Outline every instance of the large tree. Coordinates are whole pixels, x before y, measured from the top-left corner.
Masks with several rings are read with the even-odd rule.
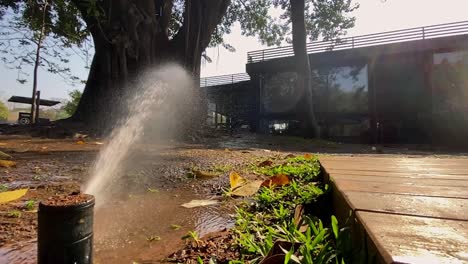
[[[81,46],[91,35],[95,51],[83,95],[76,111],[72,119],[89,123],[93,121],[101,124],[108,120],[98,119],[99,116],[109,116],[114,101],[124,95],[125,84],[145,68],[169,61],[176,61],[192,73],[195,79],[199,77],[201,59],[206,48],[210,45],[221,45],[233,51],[233,47],[223,41],[223,35],[230,32],[231,27],[238,21],[244,35],[256,36],[266,45],[279,45],[290,40],[291,32],[291,10],[289,0],[119,0],[55,0],[50,2],[46,17],[47,25],[46,38],[58,40],[67,46]],[[306,0],[304,10],[305,33],[312,39],[336,36],[352,25],[353,19],[346,17],[351,10],[350,0]],[[38,30],[41,24],[41,8],[45,1],[21,0],[0,0],[0,18],[19,17],[23,27]],[[283,11],[279,16],[277,10]],[[9,10],[15,11],[9,14]]]

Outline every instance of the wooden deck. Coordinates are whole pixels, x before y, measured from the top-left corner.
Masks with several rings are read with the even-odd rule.
[[[332,183],[334,212],[342,222],[348,219],[351,209],[356,220],[353,224],[353,247],[357,249],[354,257],[356,263],[468,263],[468,158],[421,158],[365,157],[326,156],[319,158]]]

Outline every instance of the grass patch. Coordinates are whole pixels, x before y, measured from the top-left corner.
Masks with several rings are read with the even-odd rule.
[[[282,248],[284,255],[284,263],[340,263],[344,260],[338,246],[340,242],[340,232],[336,218],[332,216],[330,222],[333,224],[329,227],[325,227],[321,220],[312,215],[300,215],[301,209],[316,203],[318,199],[328,191],[328,186],[319,182],[320,170],[320,165],[317,158],[308,154],[304,156],[292,157],[277,159],[273,162],[263,162],[258,165],[251,165],[250,168],[254,173],[270,176],[282,174],[290,176],[291,183],[280,187],[262,187],[253,198],[253,202],[241,204],[236,210],[236,223],[233,230],[237,244],[241,252],[241,258],[230,263],[258,263],[265,258],[279,240],[289,245],[288,249]]]

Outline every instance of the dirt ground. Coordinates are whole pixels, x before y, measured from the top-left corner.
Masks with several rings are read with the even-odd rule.
[[[137,146],[138,151],[133,153],[123,181],[111,186],[115,189],[111,200],[95,211],[94,237],[95,263],[158,263],[182,246],[184,241],[180,238],[190,230],[196,230],[201,236],[230,227],[233,223],[231,216],[234,204],[222,201],[219,205],[186,209],[180,205],[195,199],[219,199],[224,188],[229,185],[228,174],[243,164],[278,154],[301,152],[319,153],[321,155],[435,155],[419,146],[405,147],[374,147],[366,145],[340,144],[317,140],[308,140],[299,138],[242,134],[236,136],[219,135],[204,139],[203,143],[171,143],[163,146],[148,144]],[[85,138],[81,143],[79,139],[44,139],[21,136],[0,136],[0,150],[10,155],[17,165],[10,168],[0,167],[0,184],[7,189],[29,188],[27,194],[20,199],[6,204],[0,204],[0,263],[35,263],[36,250],[37,206],[39,201],[56,194],[66,194],[80,190],[88,178],[90,169],[99,150],[106,144],[105,140]],[[193,178],[191,172],[194,168],[218,170],[218,176],[205,179]],[[34,209],[26,209],[28,201],[34,201]]]

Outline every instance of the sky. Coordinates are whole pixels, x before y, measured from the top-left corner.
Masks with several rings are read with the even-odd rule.
[[[361,5],[354,13],[356,20],[356,24],[354,28],[348,30],[348,36],[354,36],[422,26],[461,21],[468,21],[468,0],[367,0],[354,0]],[[226,36],[225,41],[236,48],[236,52],[232,53],[221,47],[208,49],[207,53],[213,62],[202,64],[202,77],[245,72],[245,65],[248,51],[268,48],[263,46],[253,37],[242,37],[238,25],[230,35]],[[39,90],[41,90],[41,98],[68,98],[68,92],[74,89],[82,90],[84,85],[71,86],[57,76],[40,70],[39,75]],[[32,80],[24,84],[19,84],[16,80],[18,72],[6,68],[4,65],[0,65],[0,99],[5,101],[10,95],[31,96]],[[74,74],[82,79],[86,79],[88,73],[82,59],[72,56],[70,65]]]

